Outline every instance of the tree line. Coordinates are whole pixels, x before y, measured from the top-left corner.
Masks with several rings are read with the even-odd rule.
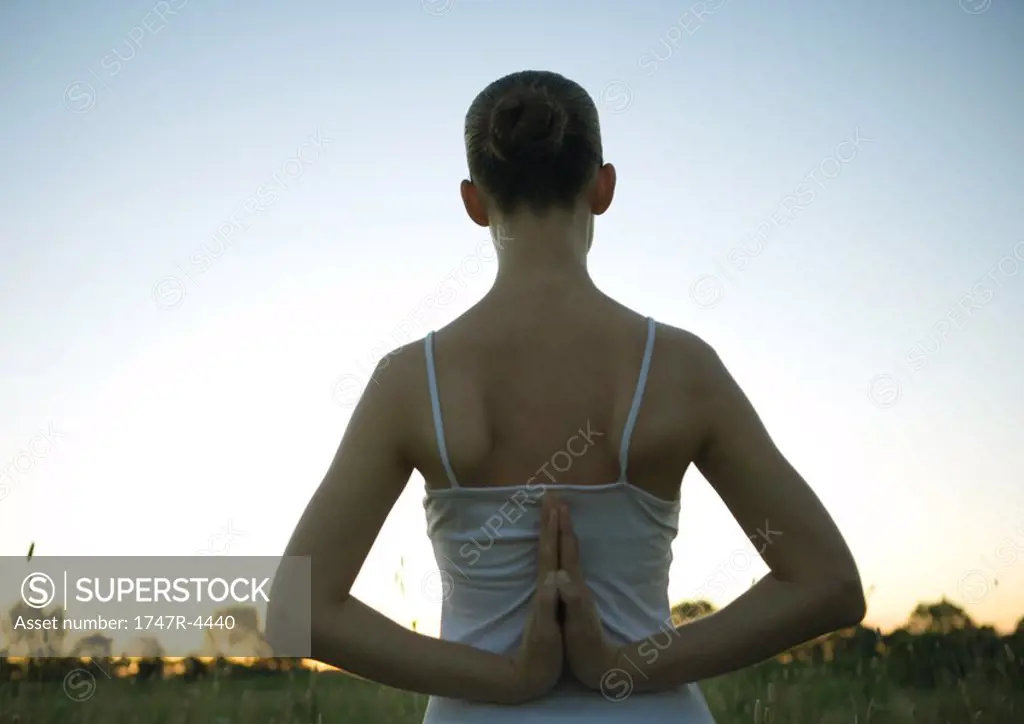
[[[753,668],[763,672],[766,680],[780,676],[779,671],[794,673],[812,671],[817,675],[851,676],[913,689],[932,689],[955,686],[964,680],[1009,683],[1024,690],[1024,616],[1011,633],[1002,636],[990,626],[977,626],[963,609],[946,600],[917,605],[904,625],[888,633],[864,626],[841,630],[801,645]],[[204,650],[218,656],[195,656],[169,662],[155,639],[145,642],[145,657],[111,656],[111,640],[101,635],[86,637],[67,649],[62,637],[45,631],[8,637],[9,646],[0,650],[0,682],[61,681],[86,660],[109,676],[130,677],[142,682],[178,677],[188,680],[260,677],[304,670],[303,660],[262,656],[255,612],[235,606],[216,613],[234,616],[242,625],[230,632],[208,632]],[[683,625],[715,611],[707,601],[686,601],[672,607],[674,624]],[[238,651],[238,642],[250,642],[242,648],[255,658],[240,663],[225,652]],[[38,611],[26,611],[17,606],[10,611],[12,621],[19,615],[44,615]]]

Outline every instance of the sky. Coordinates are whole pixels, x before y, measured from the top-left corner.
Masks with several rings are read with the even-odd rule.
[[[599,287],[637,311],[696,333],[717,348],[785,453],[822,499],[850,543],[869,594],[868,623],[886,628],[902,624],[918,601],[949,597],[979,621],[1005,629],[1024,615],[1024,454],[1021,444],[1024,275],[1023,89],[1024,7],[1008,0],[818,3],[441,0],[351,4],[107,0],[102,10],[46,0],[0,6],[0,150],[8,168],[0,200],[0,555],[20,556],[34,540],[37,555],[279,555],[332,457],[369,370],[386,351],[451,321],[485,294],[497,271],[487,234],[465,218],[457,188],[466,171],[461,125],[470,101],[489,81],[525,68],[557,70],[584,85],[600,106],[606,158],[618,168],[617,200],[598,224],[589,267]],[[767,572],[711,487],[693,470],[685,480],[670,591],[673,601],[711,590],[722,606]],[[397,620],[436,633],[440,606],[421,504],[424,481],[414,474],[356,582],[355,595]]]

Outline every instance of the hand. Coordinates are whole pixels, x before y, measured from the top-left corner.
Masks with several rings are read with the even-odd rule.
[[[515,703],[522,703],[546,694],[558,683],[562,676],[564,659],[563,636],[557,619],[558,611],[558,590],[555,581],[558,564],[559,526],[559,511],[551,493],[547,493],[542,503],[537,576],[537,589],[519,648],[512,661],[513,673],[512,698]]]
[[[565,621],[563,627],[568,665],[579,681],[592,690],[600,691],[603,678],[608,671],[617,667],[619,650],[606,640],[603,625],[582,574],[578,541],[573,530],[568,509],[564,504],[559,504],[559,547],[560,569],[556,576],[559,596],[565,605]]]

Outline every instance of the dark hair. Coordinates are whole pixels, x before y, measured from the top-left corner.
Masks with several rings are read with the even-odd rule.
[[[511,213],[524,204],[539,215],[553,207],[569,208],[602,163],[602,147],[597,109],[590,95],[578,84],[556,73],[526,70],[505,76],[488,85],[472,102],[465,119],[465,141],[471,181],[483,188],[502,213]]]

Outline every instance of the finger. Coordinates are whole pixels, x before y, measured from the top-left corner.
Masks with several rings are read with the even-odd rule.
[[[538,588],[536,596],[535,606],[538,623],[544,626],[551,624],[557,628],[557,610],[559,598],[558,586],[555,572],[550,572]]]
[[[558,568],[558,511],[556,506],[552,504],[542,506],[541,519],[539,525],[539,551],[537,575],[538,579],[538,590],[542,587],[549,574],[554,574]]]
[[[559,505],[559,529],[558,562],[559,568],[563,570],[569,575],[573,582],[582,584],[583,579],[580,558],[578,539],[573,529],[568,507],[564,505]]]

